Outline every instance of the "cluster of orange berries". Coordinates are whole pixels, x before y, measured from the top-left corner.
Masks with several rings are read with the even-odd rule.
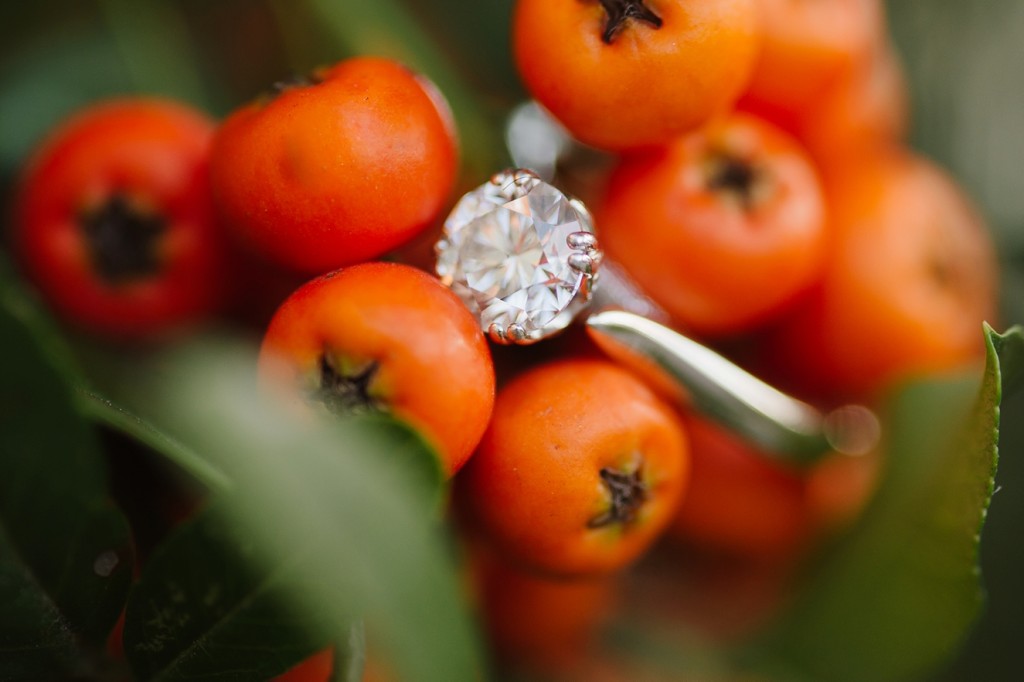
[[[14,242],[26,273],[64,320],[123,340],[154,337],[226,308],[251,314],[302,276],[319,275],[281,302],[264,336],[259,371],[267,386],[332,412],[387,411],[413,424],[433,443],[455,488],[456,514],[465,528],[495,645],[511,656],[550,661],[580,647],[610,598],[610,577],[635,562],[667,528],[693,546],[758,558],[793,553],[805,545],[824,516],[850,510],[841,492],[854,487],[852,507],[864,498],[865,473],[844,465],[794,472],[693,414],[683,414],[572,333],[543,354],[497,356],[499,375],[477,320],[436,278],[407,264],[372,262],[436,224],[455,187],[459,151],[454,121],[441,93],[426,79],[384,59],[354,58],[300,80],[278,83],[273,93],[235,112],[220,127],[178,103],[131,99],[95,107],[61,126],[32,159],[21,186]],[[994,317],[996,270],[992,246],[979,218],[951,179],[901,145],[907,116],[901,68],[886,35],[882,4],[876,0],[518,0],[512,40],[519,71],[532,95],[581,142],[616,155],[615,167],[599,185],[581,189],[593,202],[601,245],[686,332],[735,352],[772,380],[822,403],[870,399],[899,379],[973,363],[981,352],[981,322]]]

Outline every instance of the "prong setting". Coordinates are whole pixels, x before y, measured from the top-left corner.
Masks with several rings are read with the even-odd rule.
[[[572,196],[569,200],[569,204],[578,214],[583,224],[588,226],[593,225],[594,220],[590,211],[582,201]]]
[[[568,258],[568,265],[574,270],[584,275],[593,275],[595,270],[595,264],[590,255],[582,252],[574,252]]]
[[[538,175],[529,169],[516,168],[502,171],[492,176],[489,183],[496,187],[502,196],[510,200],[517,199],[527,195],[536,184],[541,181]]]
[[[585,301],[591,298],[598,274],[598,270],[604,256],[603,252],[598,247],[597,237],[592,233],[587,231],[579,231],[567,235],[567,245],[576,251],[568,257],[568,266],[583,276],[579,292]]]
[[[506,339],[512,343],[521,344],[527,341],[527,332],[524,326],[518,323],[514,323],[507,326],[505,333]]]
[[[488,337],[495,343],[502,345],[507,345],[509,342],[506,334],[506,330],[497,323],[495,322],[490,325],[488,329]]]
[[[597,241],[596,237],[593,233],[585,231],[578,231],[569,234],[566,240],[568,246],[573,249],[587,251],[591,251],[597,249]]]
[[[587,306],[594,289],[602,254],[592,230],[590,215],[585,206],[539,178],[537,174],[527,169],[509,169],[491,176],[490,181],[461,198],[446,221],[444,234],[436,245],[437,258],[436,269],[441,282],[452,289],[475,315],[488,338],[496,344],[531,344],[563,330]]]

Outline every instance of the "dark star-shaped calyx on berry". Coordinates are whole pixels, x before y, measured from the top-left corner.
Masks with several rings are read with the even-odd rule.
[[[648,498],[648,489],[642,478],[642,473],[640,467],[631,472],[620,471],[606,467],[600,470],[600,477],[610,496],[610,505],[608,510],[590,520],[587,526],[591,528],[599,528],[614,524],[626,524],[634,521],[639,510]]]
[[[611,44],[617,35],[622,31],[629,20],[641,21],[655,28],[661,28],[663,20],[641,0],[599,0],[607,15],[607,20],[601,39],[607,44]]]

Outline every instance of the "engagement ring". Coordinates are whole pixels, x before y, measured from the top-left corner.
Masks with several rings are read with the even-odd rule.
[[[563,330],[588,304],[597,283],[602,254],[594,237],[591,217],[585,206],[525,169],[511,169],[499,173],[460,200],[445,223],[443,236],[436,245],[437,261],[436,270],[442,282],[451,288],[479,320],[482,328],[494,342],[504,344],[530,344]]]
[[[497,344],[532,344],[559,332],[582,315],[600,293],[598,312],[587,318],[587,331],[602,349],[620,363],[630,365],[662,386],[673,386],[672,397],[685,402],[760,447],[794,463],[808,463],[831,451],[860,455],[874,448],[879,438],[879,422],[867,407],[845,406],[826,415],[768,385],[716,353],[662,324],[669,317],[639,291],[622,270],[603,260],[588,209],[577,199],[571,198],[527,169],[508,169],[461,198],[445,222],[443,235],[436,245],[436,273],[478,319],[482,330]]]

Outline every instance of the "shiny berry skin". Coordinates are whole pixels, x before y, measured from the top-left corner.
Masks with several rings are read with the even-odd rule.
[[[374,258],[407,241],[429,225],[444,207],[453,186],[458,163],[457,143],[451,116],[442,97],[430,82],[389,59],[363,57],[350,59],[314,73],[310,80],[277,84],[278,93],[239,109],[226,120],[216,136],[211,161],[212,188],[221,216],[240,242],[274,263],[299,271],[317,273]]]

